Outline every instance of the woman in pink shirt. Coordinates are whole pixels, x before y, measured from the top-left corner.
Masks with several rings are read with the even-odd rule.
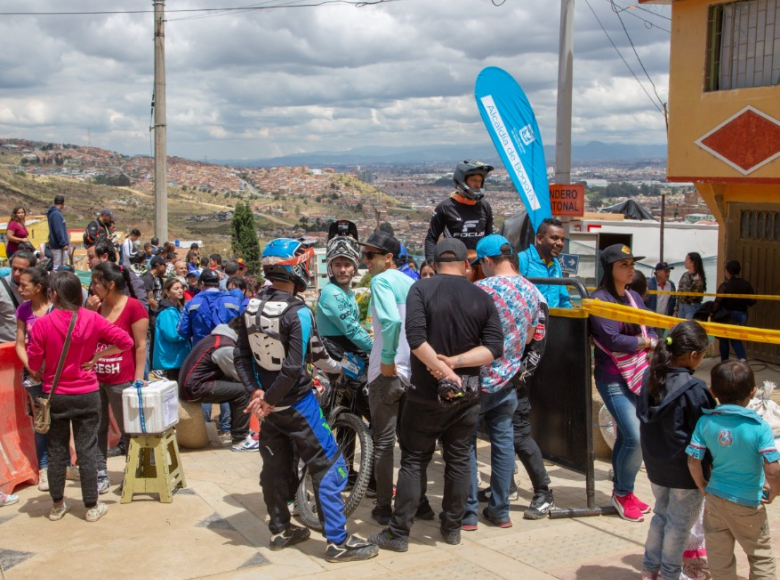
[[[135,296],[133,287],[130,282],[128,269],[111,262],[103,262],[92,269],[92,292],[101,301],[97,312],[115,326],[127,332],[133,338],[133,348],[120,354],[99,352],[100,359],[95,366],[100,388],[102,414],[99,428],[98,449],[98,490],[101,495],[109,490],[110,483],[106,460],[108,448],[108,435],[110,422],[109,406],[120,429],[124,434],[122,391],[138,380],[143,380],[146,360],[146,344],[149,319],[147,310]],[[99,351],[109,344],[98,344]],[[124,294],[126,287],[130,293],[129,297]]]
[[[80,281],[72,272],[58,271],[51,276],[50,291],[54,308],[51,313],[37,320],[31,329],[27,350],[29,368],[32,374],[41,376],[44,394],[50,392],[71,319],[78,316],[55,395],[51,399],[51,425],[48,435],[49,459],[49,491],[54,504],[48,518],[53,521],[61,519],[70,508],[64,500],[65,475],[69,450],[70,432],[72,427],[76,451],[81,470],[82,498],[87,509],[86,521],[95,522],[107,512],[107,505],[98,501],[97,486],[97,435],[100,418],[100,398],[97,378],[92,369],[100,356],[116,354],[132,348],[132,340],[126,332],[107,321],[97,313],[81,308],[83,299]],[[101,353],[97,353],[99,343],[111,345]]]
[[[20,294],[25,301],[17,308],[16,352],[25,369],[22,385],[34,400],[42,394],[42,386],[39,380],[29,374],[29,367],[26,346],[31,329],[36,320],[48,314],[52,306],[48,295],[49,277],[46,271],[38,267],[34,267],[24,270],[20,277],[18,288]],[[48,476],[48,451],[46,435],[35,433],[35,441],[39,472],[38,490],[43,491],[49,491]]]

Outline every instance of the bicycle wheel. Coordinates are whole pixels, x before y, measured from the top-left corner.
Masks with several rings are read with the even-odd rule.
[[[330,427],[348,468],[348,483],[342,494],[345,516],[349,517],[357,507],[364,496],[371,476],[373,460],[373,443],[370,431],[360,418],[350,413],[341,413]],[[296,493],[295,504],[300,520],[309,528],[319,531],[323,528],[319,518],[311,477],[306,468],[302,476]]]

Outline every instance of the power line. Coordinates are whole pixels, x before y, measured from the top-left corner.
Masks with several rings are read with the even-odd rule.
[[[662,107],[664,106],[664,102],[659,95],[655,84],[649,74],[642,61],[620,14],[620,11],[616,10],[614,0],[611,3],[613,11],[617,16],[635,55],[640,65],[652,87],[655,95]]]
[[[628,7],[619,6],[612,1],[614,0],[604,0],[613,6],[613,11],[616,11],[615,7],[620,8],[620,12],[625,12],[631,16],[643,21],[647,29],[656,28],[665,32],[671,34],[671,30],[665,28],[645,18],[640,15],[633,12],[632,8],[639,8],[639,7],[632,5]],[[653,12],[650,13],[663,18],[667,18],[664,16]]]
[[[276,9],[281,8],[304,8],[317,7],[329,4],[345,4],[359,7],[399,1],[401,0],[322,0],[318,2],[311,2],[304,4],[292,4],[292,3],[272,5],[268,2],[255,5],[237,7],[217,8],[173,9],[165,11],[169,13],[230,13]],[[102,11],[76,11],[68,12],[64,11],[52,12],[10,12],[6,11],[0,12],[0,16],[88,16],[152,14],[153,10],[106,10]]]
[[[613,47],[634,78],[648,97],[653,105],[659,112],[663,114],[662,110],[655,101],[634,72],[612,39],[595,11],[588,0],[585,1],[591,11]]]

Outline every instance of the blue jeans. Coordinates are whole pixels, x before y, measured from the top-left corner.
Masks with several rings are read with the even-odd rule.
[[[508,494],[514,471],[514,435],[513,418],[517,405],[517,395],[514,385],[510,384],[495,393],[480,393],[480,416],[472,437],[471,462],[471,483],[469,496],[467,500],[463,523],[470,524],[477,522],[478,505],[478,473],[476,461],[476,449],[477,429],[483,418],[487,427],[491,445],[491,477],[490,484],[491,494],[487,509],[497,520],[509,519],[509,507]]]
[[[736,355],[738,359],[746,359],[746,354],[744,346],[741,340],[735,340],[724,338],[719,338],[719,345],[721,361],[725,361],[729,359],[730,351],[730,345],[733,346]],[[729,310],[728,312],[736,325],[743,326],[747,325],[748,316],[747,312]]]
[[[640,444],[639,423],[636,413],[637,395],[631,392],[624,380],[620,378],[607,382],[596,380],[597,389],[605,404],[615,421],[617,428],[616,440],[612,451],[612,462],[614,474],[613,481],[613,490],[615,494],[622,497],[629,493],[633,493],[635,480],[642,462],[642,457]]]
[[[224,403],[220,403],[220,411],[218,427],[218,431],[221,433],[231,433],[231,420],[232,420],[230,404],[226,402]],[[202,403],[202,408],[204,416],[204,420],[207,422],[211,422],[212,403]]]
[[[678,317],[688,320],[692,320],[695,313],[701,307],[701,303],[687,304],[682,303],[678,303]]]
[[[678,580],[682,569],[683,556],[691,528],[697,522],[703,499],[701,492],[697,489],[688,489],[668,488],[651,483],[655,499],[654,512],[646,542],[643,566],[645,571],[656,573],[660,572],[661,579]]]
[[[42,469],[48,469],[49,458],[48,447],[48,442],[47,435],[35,432],[35,442],[36,452],[39,470]],[[41,383],[27,388],[27,391],[34,400],[43,395],[43,387]],[[68,461],[68,465],[70,465],[70,461]]]

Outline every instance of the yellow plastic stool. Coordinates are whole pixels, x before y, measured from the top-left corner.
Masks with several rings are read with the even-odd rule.
[[[181,463],[175,428],[171,428],[160,434],[150,434],[134,435],[130,437],[129,449],[126,462],[123,487],[120,503],[131,503],[135,494],[158,494],[160,502],[171,503],[173,499],[173,494],[179,488],[186,488],[186,483]],[[157,460],[152,465],[152,455]]]

